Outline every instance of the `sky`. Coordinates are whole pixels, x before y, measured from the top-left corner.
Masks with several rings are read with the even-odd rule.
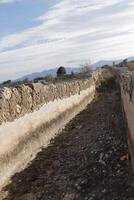
[[[114,60],[134,56],[134,0],[0,0],[0,82],[9,79],[14,79],[30,73],[60,66],[62,65],[66,67],[77,67],[90,59],[92,63],[102,60]]]

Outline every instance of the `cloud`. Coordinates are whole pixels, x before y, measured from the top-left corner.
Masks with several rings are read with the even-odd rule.
[[[23,1],[21,0],[0,0],[0,4],[13,3]]]
[[[22,73],[29,73],[35,70],[42,70],[42,69],[60,65],[68,65],[69,61],[75,61],[71,64],[76,66],[80,64],[78,61],[90,58],[92,61],[96,61],[100,59],[107,59],[131,56],[134,51],[133,42],[134,44],[134,24],[133,26],[134,11],[133,0],[92,0],[79,0],[79,4],[76,0],[58,0],[56,4],[49,9],[48,12],[34,20],[38,21],[39,25],[28,29],[21,32],[6,36],[0,39],[0,68],[3,74],[7,75],[7,69],[13,72],[13,77],[16,70],[16,76]]]

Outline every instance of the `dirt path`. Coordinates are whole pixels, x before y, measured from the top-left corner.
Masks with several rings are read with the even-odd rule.
[[[59,136],[54,140],[48,148],[39,153],[37,157],[26,170],[16,175],[12,178],[12,183],[6,188],[9,192],[9,196],[5,200],[134,200],[134,180],[131,173],[130,166],[130,162],[125,157],[121,157],[128,153],[124,123],[121,112],[120,96],[118,91],[108,92],[98,95],[94,101],[82,112],[73,120],[69,123]]]

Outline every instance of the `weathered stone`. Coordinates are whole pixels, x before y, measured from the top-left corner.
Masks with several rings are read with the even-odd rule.
[[[91,84],[91,80],[87,79],[85,80],[78,80],[74,81],[57,83],[55,84],[45,85],[41,83],[36,83],[24,85],[24,84],[14,87],[4,87],[0,89],[0,124],[4,123],[2,122],[12,121],[23,116],[27,113],[33,112],[34,110],[38,110],[44,104],[54,100],[66,98],[72,96],[70,95],[80,94],[81,91],[87,89]]]

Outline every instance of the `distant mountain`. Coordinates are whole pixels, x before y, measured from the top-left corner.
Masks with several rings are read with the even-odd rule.
[[[125,59],[121,59],[117,60],[102,60],[95,63],[91,65],[93,68],[101,67],[105,65],[111,65],[109,66],[113,65],[113,62],[115,62],[115,64],[118,64],[124,60]],[[134,57],[130,57],[129,56],[128,61],[133,61],[134,59]]]
[[[40,72],[36,72],[29,74],[26,75],[22,77],[17,79],[16,81],[22,81],[26,79],[31,80],[32,80],[38,77],[44,77],[51,74],[51,75],[55,77],[56,76],[57,68],[52,68],[54,69],[45,70]],[[67,74],[71,74],[71,72],[78,73],[80,72],[80,69],[78,68],[66,68],[66,70]]]
[[[105,65],[109,65],[109,66],[113,65],[113,62],[115,62],[115,64],[120,64],[118,63],[122,62],[123,58],[122,60],[114,60],[116,61],[110,60],[103,60],[99,61],[94,64],[92,64],[93,69],[94,68],[101,67]]]
[[[45,70],[40,72],[36,72],[34,73],[28,74],[18,79],[17,80],[17,81],[21,81],[25,79],[32,80],[35,78],[39,77],[43,77],[51,74],[51,75],[55,77],[56,76],[57,68],[52,68],[54,69]],[[114,61],[116,65],[117,63],[118,65],[121,61],[122,62],[123,59],[119,59],[121,60],[102,60],[95,63],[90,66],[94,69],[98,67],[101,67],[105,65],[112,65]],[[71,68],[66,68],[66,70],[67,74],[71,74],[72,70],[74,73],[78,73],[80,72],[80,68],[76,68],[70,67]],[[128,61],[134,61],[134,57],[130,57],[129,56]]]
[[[113,61],[111,60],[112,61],[108,60],[103,60],[99,61],[93,64],[92,65],[93,68],[101,67],[105,65],[111,65],[109,66],[113,65]],[[122,60],[116,60],[115,63],[116,64],[120,63]]]

